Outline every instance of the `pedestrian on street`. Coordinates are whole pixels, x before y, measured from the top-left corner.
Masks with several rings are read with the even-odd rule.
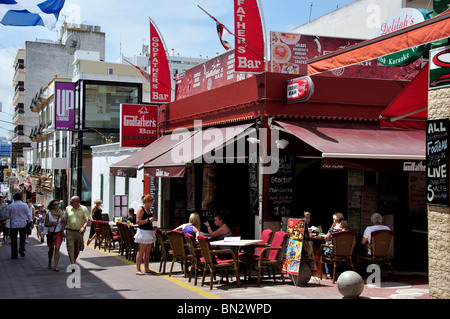
[[[32,220],[27,223],[26,230],[26,244],[28,241],[29,235],[31,235],[33,227],[34,227],[35,215],[35,209],[30,199],[29,198],[26,202],[29,208],[32,215]]]
[[[3,235],[3,242],[6,242],[7,235],[6,232],[6,213],[7,207],[8,205],[4,202],[4,198],[3,195],[0,195],[0,233],[4,234]]]
[[[62,227],[62,221],[64,214],[60,209],[59,204],[57,200],[54,200],[49,203],[48,209],[49,211],[45,218],[45,225],[48,229],[47,240],[47,246],[49,247],[48,256],[48,269],[52,269],[52,260],[54,254],[54,266],[53,270],[58,273],[59,271],[58,265],[60,257],[60,248],[62,241],[63,228]]]
[[[47,211],[45,210],[43,205],[39,204],[38,206],[38,210],[35,215],[36,220],[35,227],[36,225],[37,234],[37,238],[40,239],[41,243],[45,242],[44,241],[44,238],[47,232],[46,233],[45,221],[47,213]]]
[[[6,218],[10,220],[10,226],[11,248],[11,259],[17,259],[18,251],[21,256],[25,258],[25,250],[26,232],[27,222],[32,221],[33,217],[28,205],[23,202],[21,194],[14,194],[13,197],[14,202],[8,206],[6,214]],[[17,237],[18,233],[20,235],[20,239],[19,250],[17,244]]]
[[[70,201],[70,205],[66,207],[66,210],[62,220],[63,220],[63,226],[66,230],[66,241],[67,249],[71,263],[75,264],[80,252],[84,250],[84,245],[83,236],[86,230],[89,219],[89,212],[86,206],[80,204],[80,198],[77,196],[73,196]]]

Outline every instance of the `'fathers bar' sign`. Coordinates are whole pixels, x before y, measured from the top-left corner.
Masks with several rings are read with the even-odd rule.
[[[449,206],[449,173],[448,169],[449,157],[448,143],[449,135],[449,119],[440,119],[436,120],[428,120],[427,123],[426,146],[427,178],[426,177],[427,189],[427,204],[439,206]]]

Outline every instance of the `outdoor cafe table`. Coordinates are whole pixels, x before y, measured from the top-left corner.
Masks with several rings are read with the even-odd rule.
[[[234,252],[236,258],[238,261],[238,256],[239,248],[243,246],[249,246],[257,244],[263,242],[263,240],[259,239],[241,239],[237,240],[228,240],[210,241],[211,246],[220,246],[231,247],[231,248]]]
[[[240,247],[245,246],[249,246],[257,244],[262,242],[262,240],[260,239],[247,239],[231,240],[227,240],[223,239],[225,240],[213,241],[210,242],[211,246],[220,246],[231,247],[231,248],[235,253],[237,259],[237,253]]]

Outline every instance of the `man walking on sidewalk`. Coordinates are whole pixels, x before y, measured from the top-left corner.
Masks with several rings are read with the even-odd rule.
[[[28,205],[23,202],[21,194],[14,194],[13,197],[14,202],[7,207],[6,218],[10,220],[10,226],[11,248],[11,259],[17,259],[18,252],[17,241],[17,235],[20,234],[20,239],[19,252],[22,257],[25,257],[25,252],[26,230],[27,222],[32,222],[32,215]]]
[[[80,198],[77,196],[73,196],[70,201],[70,205],[66,207],[66,211],[63,220],[63,225],[66,230],[66,238],[67,250],[69,254],[70,262],[74,265],[76,261],[80,252],[84,250],[84,243],[83,236],[87,226],[89,219],[90,214],[88,210],[85,206],[80,204]]]

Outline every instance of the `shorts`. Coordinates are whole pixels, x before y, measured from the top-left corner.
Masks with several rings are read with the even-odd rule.
[[[67,249],[69,253],[74,253],[79,252],[84,250],[84,240],[83,233],[78,232],[80,231],[67,230],[66,233],[66,243]]]
[[[135,243],[146,244],[151,244],[155,242],[155,231],[151,230],[143,230],[138,228],[136,233],[134,237]]]

